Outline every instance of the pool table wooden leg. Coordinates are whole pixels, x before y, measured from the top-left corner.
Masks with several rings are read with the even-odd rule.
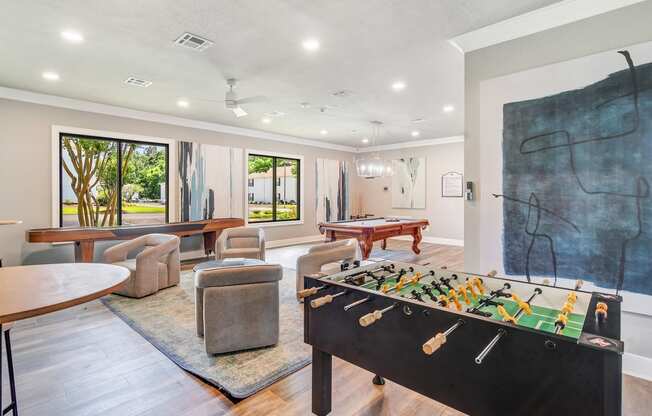
[[[386,250],[387,244],[387,239],[383,239],[381,242],[381,248],[384,250]]]
[[[360,247],[363,260],[364,260],[368,259],[373,248],[373,240],[371,236],[369,235],[370,236],[365,236],[360,238],[359,241],[359,247]]]
[[[327,231],[326,234],[326,241],[328,242],[332,242],[336,241],[336,233],[333,231]]]
[[[419,244],[422,240],[422,236],[421,229],[419,228],[415,228],[415,230],[413,233],[413,240],[412,249],[415,254],[420,254],[421,250],[418,248]]]

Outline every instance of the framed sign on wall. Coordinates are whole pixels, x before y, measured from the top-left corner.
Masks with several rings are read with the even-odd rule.
[[[458,172],[448,172],[443,174],[441,180],[441,191],[442,197],[463,197],[463,174]]]

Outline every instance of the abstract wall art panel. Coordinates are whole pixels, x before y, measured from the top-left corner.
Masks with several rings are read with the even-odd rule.
[[[392,165],[394,173],[392,177],[392,208],[404,208],[425,209],[426,205],[426,157],[406,157],[393,160]]]
[[[349,171],[348,164],[344,161],[325,159],[316,159],[316,223],[344,220],[349,218],[350,203],[349,188]]]
[[[180,191],[179,210],[179,221],[188,221],[208,219],[222,217],[242,217],[243,213],[244,184],[243,180],[243,153],[242,149],[203,144],[192,142],[178,141],[178,170]]]
[[[597,79],[594,73],[586,72],[586,82],[547,96],[534,96],[529,99],[505,103],[502,112],[503,127],[502,158],[502,191],[493,195],[502,201],[503,245],[503,268],[508,275],[547,276],[551,279],[564,278],[589,280],[600,287],[652,295],[652,200],[650,194],[652,179],[652,64],[649,58],[652,47],[648,46],[626,49],[583,59],[582,65],[566,66],[562,63],[549,67],[551,80],[569,68],[590,68],[591,58],[598,73],[604,67],[603,60],[620,66]],[[581,73],[567,72],[569,79],[581,79]]]

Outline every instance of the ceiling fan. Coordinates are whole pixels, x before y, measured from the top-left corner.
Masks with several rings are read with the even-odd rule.
[[[246,104],[266,101],[266,97],[260,96],[255,96],[238,99],[234,89],[238,80],[230,77],[227,81],[228,90],[225,95],[225,107],[230,110],[234,113],[236,117],[243,117],[249,115],[241,106],[242,104]]]

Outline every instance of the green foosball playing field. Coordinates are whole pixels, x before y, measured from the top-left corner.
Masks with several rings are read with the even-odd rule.
[[[560,312],[559,310],[535,305],[531,305],[531,314],[522,313],[517,319],[517,325],[551,333],[555,333],[555,322]],[[565,327],[559,334],[572,338],[579,339],[585,318],[582,314],[570,313]],[[407,298],[413,298],[412,291],[417,289],[417,292],[423,293],[423,288],[428,285],[420,282],[413,284],[409,284],[401,289],[398,295]],[[494,300],[501,303],[509,315],[513,316],[518,312],[519,308],[518,304],[509,298],[499,297]],[[470,296],[468,296],[470,304],[465,303],[462,296],[457,296],[463,311],[478,306],[481,300],[489,297],[486,295],[478,295],[475,300]],[[481,308],[481,312],[491,313],[491,318],[499,321],[504,320],[497,310],[497,306],[489,305]],[[374,290],[376,289],[376,282],[372,281],[364,284],[362,287]],[[436,303],[426,295],[422,294],[423,301],[431,304]],[[393,286],[398,283],[397,279],[389,279],[384,283]],[[449,298],[450,296],[449,289],[443,288]],[[455,305],[451,302],[450,307],[455,309]]]

